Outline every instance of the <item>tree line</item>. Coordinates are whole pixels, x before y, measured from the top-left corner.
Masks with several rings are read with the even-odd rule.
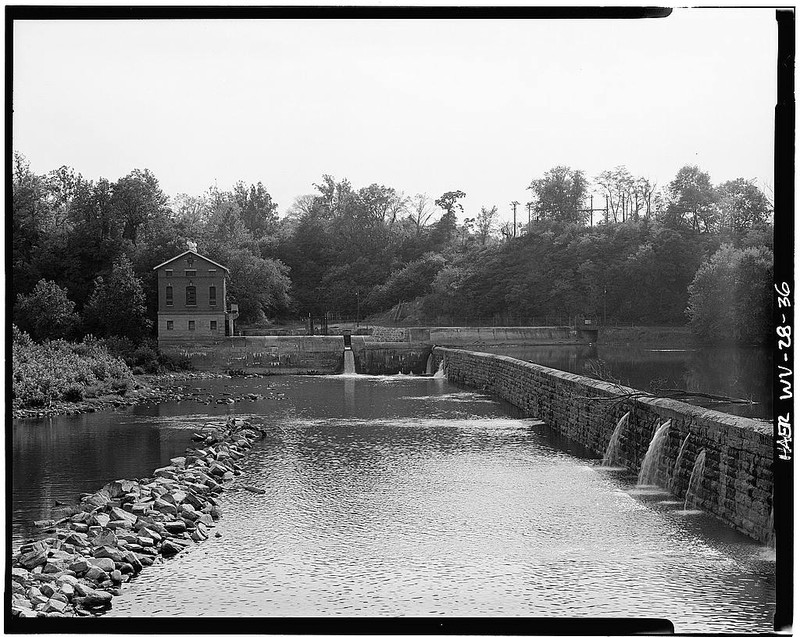
[[[531,199],[521,210],[522,224],[500,223],[497,204],[489,204],[461,222],[465,192],[456,188],[433,198],[425,194],[409,195],[380,183],[357,188],[348,181],[324,174],[311,193],[297,197],[282,218],[264,183],[238,183],[229,191],[212,187],[202,194],[167,196],[150,170],[138,169],[115,181],[86,179],[67,166],[38,176],[23,155],[14,155],[11,272],[15,323],[35,338],[79,338],[88,333],[141,340],[151,336],[158,303],[153,267],[186,250],[187,240],[196,241],[199,252],[230,268],[229,301],[238,303],[242,325],[332,313],[342,315],[379,314],[404,301],[414,301],[420,322],[443,316],[544,315],[594,314],[608,320],[653,324],[693,324],[702,338],[756,342],[768,328],[768,316],[750,309],[772,276],[772,202],[752,181],[740,178],[714,186],[709,175],[695,166],[684,166],[666,187],[660,188],[620,166],[590,179],[582,171],[559,165],[529,183]],[[726,303],[703,300],[721,292]],[[714,290],[717,281],[726,281],[727,289]]]

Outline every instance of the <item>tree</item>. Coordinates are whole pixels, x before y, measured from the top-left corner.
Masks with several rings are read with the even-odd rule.
[[[102,336],[116,336],[130,338],[133,342],[138,342],[148,335],[152,327],[152,322],[148,319],[144,292],[140,279],[136,276],[130,259],[123,254],[114,261],[110,274],[106,277],[97,276],[94,289],[85,309],[86,320],[93,333]]]
[[[275,231],[277,223],[277,210],[278,206],[272,199],[262,182],[247,187],[244,182],[240,181],[235,184],[233,194],[234,201],[238,204],[244,224],[255,238],[260,238]]]
[[[73,335],[80,321],[80,317],[75,311],[75,303],[67,298],[67,290],[58,286],[55,282],[41,279],[30,294],[17,296],[14,312],[14,320],[16,325],[37,341],[52,339],[66,338]]]
[[[373,183],[367,187],[359,189],[357,196],[358,205],[361,209],[361,215],[371,222],[380,224],[387,223],[391,226],[405,210],[409,200],[403,193],[399,193],[393,188]]]
[[[436,243],[446,243],[451,239],[455,231],[457,224],[457,211],[463,212],[463,207],[457,200],[466,196],[462,190],[444,192],[440,197],[435,200],[435,204],[444,210],[445,214],[435,225]]]
[[[496,224],[496,219],[498,210],[496,205],[489,208],[482,206],[481,211],[475,220],[476,231],[480,242],[482,246],[486,245]]]
[[[157,179],[149,170],[135,169],[128,175],[119,179],[113,186],[112,203],[116,212],[123,221],[123,238],[130,240],[133,244],[137,243],[140,228],[158,216],[167,216],[167,203],[168,199],[161,189]]]
[[[635,181],[634,178],[625,166],[618,166],[612,170],[607,170],[600,173],[595,179],[606,199],[608,206],[607,216],[605,220],[608,224],[613,218],[613,222],[625,221],[625,215],[626,211],[624,206],[626,197],[630,200]]]
[[[287,310],[290,302],[289,293],[291,282],[288,276],[288,268],[279,261],[259,257],[245,249],[234,249],[221,256],[231,272],[228,290],[229,301],[239,305],[239,321],[245,324],[262,321],[268,316],[274,316]]]
[[[700,170],[697,166],[688,165],[681,168],[674,179],[670,183],[667,188],[668,198],[665,214],[664,223],[670,227],[677,227],[688,224],[695,232],[708,232],[714,229],[715,212],[714,203],[715,197],[709,174]]]
[[[556,166],[545,173],[544,177],[532,181],[529,187],[536,196],[535,208],[538,220],[551,220],[569,223],[585,224],[587,218],[586,213],[580,212],[581,204],[585,198],[588,190],[588,183],[583,172],[564,166]]]
[[[736,234],[741,234],[755,228],[763,228],[772,213],[772,206],[763,192],[751,181],[740,178],[723,183],[715,189],[716,213],[719,230],[727,230]]]
[[[689,304],[686,311],[693,333],[704,340],[712,342],[733,342],[743,344],[757,344],[766,342],[771,333],[772,321],[772,300],[773,256],[765,247],[738,249],[729,244],[724,244],[710,259],[701,265],[689,287]]]
[[[417,194],[412,199],[410,210],[408,217],[414,226],[416,236],[419,236],[426,225],[435,212],[432,206],[429,197],[425,194]]]

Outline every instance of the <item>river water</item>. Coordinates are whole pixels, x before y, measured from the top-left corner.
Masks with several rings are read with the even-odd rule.
[[[773,408],[772,379],[772,350],[763,348],[725,347],[690,347],[629,345],[599,343],[595,345],[582,344],[550,346],[546,345],[483,347],[467,347],[476,350],[510,356],[581,375],[604,379],[630,387],[665,395],[664,390],[679,390],[724,396],[749,402],[735,403],[697,397],[679,397],[678,399],[712,409],[747,417],[771,421]]]
[[[665,493],[636,489],[636,476],[600,467],[600,460],[555,437],[546,426],[487,396],[459,389],[441,378],[336,376],[190,381],[204,393],[262,392],[268,383],[282,399],[219,405],[189,401],[43,421],[17,421],[14,427],[14,535],[17,542],[32,531],[21,521],[39,517],[55,497],[68,502],[114,478],[144,476],[184,449],[193,429],[232,413],[267,425],[269,435],[246,457],[244,474],[224,497],[224,515],[216,529],[222,534],[140,574],[114,602],[111,617],[397,616],[667,617],[680,632],[769,631],[774,610],[774,553],[700,512],[684,513],[683,504]],[[245,484],[266,490],[262,496],[243,489]]]

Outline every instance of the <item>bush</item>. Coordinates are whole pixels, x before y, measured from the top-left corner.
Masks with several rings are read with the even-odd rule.
[[[708,261],[702,264],[689,288],[689,306],[686,311],[691,323],[692,332],[701,339],[710,342],[733,342],[741,344],[761,344],[770,337],[772,322],[772,296],[773,258],[771,253],[766,247],[739,249],[727,244],[722,246]]]
[[[102,343],[90,336],[79,343],[71,343],[61,340],[51,341],[40,344],[34,342],[22,332],[12,330],[12,399],[14,407],[49,405],[53,401],[64,400],[76,402],[92,394],[114,391],[127,391],[133,384],[132,373],[122,360],[111,355]]]
[[[53,338],[62,338],[71,336],[77,328],[81,319],[75,311],[75,303],[68,299],[66,289],[62,288],[52,281],[41,279],[30,294],[26,295],[18,294],[14,308],[15,322],[28,332],[33,340],[40,341]]]
[[[77,383],[71,383],[64,391],[62,395],[63,400],[70,402],[79,402],[83,400],[86,388],[82,385]]]

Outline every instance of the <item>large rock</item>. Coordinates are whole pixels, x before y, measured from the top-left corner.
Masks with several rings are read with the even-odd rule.
[[[57,599],[49,599],[44,606],[43,611],[46,612],[52,612],[63,613],[68,605],[67,602],[62,601]]]
[[[76,598],[76,602],[80,598],[80,603],[85,606],[101,606],[111,604],[113,597],[113,595],[109,592],[97,590],[92,590],[84,597]]]
[[[137,515],[127,512],[120,508],[114,507],[109,511],[110,519],[113,521],[124,521],[129,522],[132,526],[137,520]]]
[[[73,545],[80,548],[84,548],[90,546],[87,537],[82,533],[74,532],[67,535],[67,536],[64,540],[65,544]]]
[[[84,597],[88,596],[92,592],[94,591],[94,587],[90,581],[86,580],[79,580],[73,584],[77,596]]]
[[[94,558],[108,558],[115,562],[123,560],[124,551],[119,549],[106,546],[99,546],[93,552]]]
[[[36,550],[29,551],[25,553],[21,553],[18,559],[19,564],[26,569],[31,570],[39,566],[41,566],[47,563],[47,548],[46,547]]]
[[[176,554],[184,550],[183,546],[168,539],[163,542],[161,549],[162,555],[168,556]]]
[[[181,533],[186,531],[186,525],[185,521],[181,520],[176,520],[174,521],[169,521],[165,523],[165,527],[168,532],[174,534]]]
[[[83,506],[93,508],[103,506],[108,503],[111,499],[106,492],[99,491],[84,498],[82,501]]]
[[[162,539],[161,535],[153,529],[149,527],[141,527],[138,532],[138,537],[142,538],[146,538],[150,539],[155,542],[160,542]]]
[[[138,483],[131,480],[126,480],[117,480],[107,484],[103,488],[107,493],[111,499],[118,498],[132,492],[138,492],[139,490]]]
[[[153,507],[153,502],[151,501],[143,502],[139,502],[133,503],[130,510],[133,515],[140,516],[145,515],[152,511]]]
[[[90,542],[92,546],[103,546],[116,547],[118,543],[118,539],[113,529],[101,529],[91,540]]]
[[[174,504],[170,502],[165,499],[160,498],[155,501],[154,506],[155,509],[169,515],[175,515],[177,512],[177,508]]]
[[[92,566],[85,572],[85,578],[90,581],[99,582],[108,578],[106,571],[96,566]],[[113,561],[112,564],[113,567]]]
[[[132,566],[136,573],[141,571],[143,567],[143,562],[136,554],[131,551],[127,551],[123,553],[123,560]]]
[[[101,557],[89,559],[90,571],[92,566],[101,569],[106,572],[110,572],[114,570],[115,566],[114,564],[114,560],[108,557]],[[88,573],[86,577],[89,577]]]
[[[20,583],[24,583],[28,581],[30,577],[29,573],[26,569],[13,567],[11,570],[11,574],[12,580]]]
[[[53,596],[57,591],[57,587],[52,584],[53,583],[47,582],[43,582],[39,587],[40,592],[44,595],[49,598]]]
[[[105,513],[99,512],[94,514],[91,520],[95,526],[105,527],[111,519],[109,515]]]
[[[77,574],[82,574],[89,570],[90,566],[91,566],[87,558],[81,558],[68,565],[69,570],[73,571]]]

